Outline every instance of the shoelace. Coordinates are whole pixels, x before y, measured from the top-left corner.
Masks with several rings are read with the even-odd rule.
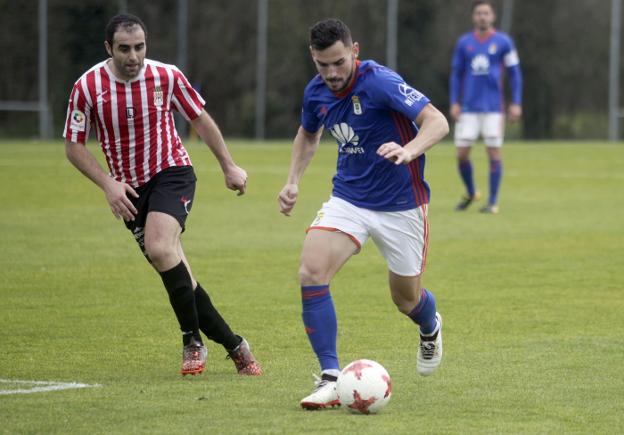
[[[313,374],[313,376],[315,379],[315,387],[314,392],[318,391],[319,390],[328,384],[330,381],[322,378],[315,374]]]
[[[435,343],[431,342],[421,342],[421,351],[424,359],[432,359],[434,355],[436,348],[436,347]]]

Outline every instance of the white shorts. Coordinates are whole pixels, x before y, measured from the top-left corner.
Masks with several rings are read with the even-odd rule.
[[[400,276],[414,276],[419,275],[424,271],[428,245],[428,236],[427,205],[405,211],[391,212],[384,212],[369,210],[355,206],[344,200],[333,196],[325,203],[308,229],[317,229],[342,232],[351,238],[358,248],[358,252],[370,236],[387,262],[389,270]]]
[[[505,121],[502,113],[493,112],[489,113],[462,113],[455,125],[454,139],[456,147],[466,147],[471,146],[478,138],[480,134],[483,138],[484,142],[487,147],[501,147],[503,142]]]

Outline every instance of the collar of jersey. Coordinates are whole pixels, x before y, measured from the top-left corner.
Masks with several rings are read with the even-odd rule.
[[[347,87],[343,90],[339,92],[332,92],[336,97],[341,98],[342,98],[349,94],[355,85],[357,81],[357,77],[361,61],[360,60],[356,60],[355,68],[351,81]]]
[[[473,33],[473,34],[476,40],[480,42],[484,42],[491,38],[496,32],[496,30],[497,29],[493,28],[483,37],[482,38],[476,30]]]
[[[121,79],[115,75],[111,69],[108,64],[108,61],[111,60],[112,62],[112,58],[108,58],[108,59],[104,61],[104,67],[107,72],[111,78],[112,77],[116,82],[123,83],[131,83],[138,80],[142,79],[146,68],[146,63],[144,58],[144,61],[143,66],[138,75],[134,78],[129,80],[125,80]]]

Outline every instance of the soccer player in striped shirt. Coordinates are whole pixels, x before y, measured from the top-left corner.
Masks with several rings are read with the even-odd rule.
[[[505,120],[504,116],[503,71],[507,70],[511,91],[511,103],[508,109],[508,117],[510,121],[517,121],[522,116],[522,78],[518,55],[511,38],[506,34],[496,30],[493,26],[495,15],[491,2],[487,0],[474,0],[472,8],[472,17],[475,31],[460,36],[453,55],[450,83],[450,114],[455,123],[455,144],[457,149],[458,169],[467,192],[455,209],[459,211],[465,210],[473,201],[480,198],[473,179],[473,168],[469,157],[472,145],[481,134],[485,144],[489,159],[489,193],[488,204],[481,208],[480,212],[493,214],[498,213],[498,192],[502,177],[502,161],[501,148],[503,141]]]
[[[71,93],[64,132],[66,154],[71,163],[102,190],[114,216],[123,219],[147,259],[159,274],[168,293],[170,302],[182,330],[183,348],[182,374],[198,374],[204,371],[207,351],[202,341],[200,330],[210,339],[224,346],[240,374],[261,375],[262,369],[252,354],[246,340],[232,331],[213,305],[208,295],[192,274],[180,238],[193,203],[196,179],[189,155],[183,146],[174,126],[173,110],[179,111],[191,124],[216,157],[224,174],[226,187],[245,194],[247,173],[235,164],[215,123],[203,108],[204,100],[191,86],[181,71],[174,66],[146,59],[146,26],[137,16],[122,14],[112,18],[106,28],[104,46],[110,58],[95,65],[78,79]],[[85,145],[92,128],[95,132],[107,162],[109,173],[104,171]]]
[[[424,270],[428,241],[427,205],[429,201],[429,187],[424,178],[425,152],[445,136],[449,128],[446,119],[430,102],[428,98],[405,82],[397,73],[371,60],[358,61],[359,45],[353,42],[349,28],[341,20],[329,19],[316,23],[310,30],[310,49],[312,58],[319,74],[311,80],[305,89],[300,127],[294,140],[291,164],[286,184],[278,195],[280,212],[289,216],[298,198],[298,184],[315,152],[324,128],[334,137],[338,146],[338,159],[331,197],[322,207],[308,229],[304,243],[299,271],[305,330],[320,364],[321,375],[313,392],[299,403],[305,409],[321,409],[339,404],[335,387],[340,368],[336,346],[337,322],[329,285],[331,279],[351,256],[358,253],[368,238],[372,238],[387,262],[391,297],[397,308],[419,327],[420,342],[416,359],[417,371],[424,376],[430,375],[439,367],[442,356],[442,320],[436,309],[436,302],[432,293],[421,286],[421,277]],[[403,346],[404,342],[399,338],[395,346]]]

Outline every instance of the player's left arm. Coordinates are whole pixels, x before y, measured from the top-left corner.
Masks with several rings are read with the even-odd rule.
[[[511,90],[511,103],[508,109],[508,117],[510,121],[515,121],[521,118],[522,114],[522,91],[523,81],[518,54],[512,40],[510,38],[507,44],[509,44],[508,48],[504,54],[503,60],[509,79],[509,83]]]
[[[206,111],[202,109],[200,115],[191,121],[191,125],[196,131],[201,139],[207,144],[219,163],[224,174],[226,184],[227,188],[237,191],[239,196],[245,193],[247,178],[247,174],[245,170],[236,165],[226,145],[223,137],[216,123]]]
[[[446,136],[449,132],[449,126],[446,117],[429,102],[420,112],[414,120],[419,127],[418,133],[413,140],[402,146],[394,142],[385,143],[378,148],[377,154],[388,160],[392,161],[397,165],[408,163],[420,156]]]

